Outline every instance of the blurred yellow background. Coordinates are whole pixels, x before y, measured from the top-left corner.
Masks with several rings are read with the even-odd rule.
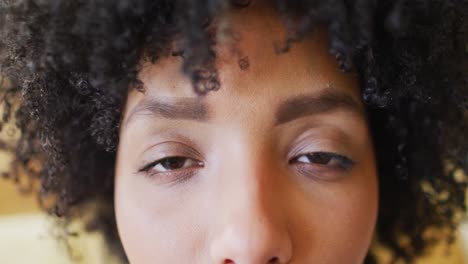
[[[55,220],[45,215],[38,207],[35,198],[31,195],[21,195],[14,184],[10,180],[0,179],[0,264],[28,264],[32,263],[39,264],[94,264],[117,263],[114,259],[113,261],[106,252],[102,237],[97,234],[88,234],[74,238],[70,242],[73,247],[71,256],[63,240],[57,237],[58,228],[54,228],[55,224]]]

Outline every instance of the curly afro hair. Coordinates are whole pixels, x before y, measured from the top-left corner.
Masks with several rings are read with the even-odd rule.
[[[193,89],[202,96],[221,87],[215,63],[215,32],[208,30],[213,18],[227,8],[244,8],[251,1],[196,0],[95,0],[0,0],[0,74],[5,77],[0,95],[3,112],[0,125],[13,120],[20,131],[17,143],[0,142],[0,148],[14,154],[11,170],[3,176],[20,182],[24,179],[40,183],[39,200],[46,211],[69,221],[80,217],[86,205],[95,204],[90,218],[86,218],[89,230],[101,230],[105,235],[110,247],[125,259],[117,233],[113,209],[113,177],[122,107],[129,89],[144,89],[137,77],[142,61],[155,63],[162,56],[184,56],[183,72],[192,79]],[[378,242],[393,252],[393,261],[411,262],[441,238],[428,235],[431,229],[442,230],[444,240],[452,241],[457,226],[465,212],[465,193],[468,182],[464,176],[468,170],[468,100],[468,2],[464,0],[419,0],[415,1],[373,0],[303,0],[291,1],[275,0],[270,3],[279,13],[288,34],[282,46],[276,47],[278,52],[288,52],[288,48],[308,34],[320,23],[326,25],[329,36],[329,52],[335,56],[344,73],[354,67],[359,72],[362,98],[366,106],[377,159],[379,182],[379,214],[376,232]],[[170,48],[175,36],[184,39],[181,52],[172,52]],[[375,261],[370,251],[367,263]]]

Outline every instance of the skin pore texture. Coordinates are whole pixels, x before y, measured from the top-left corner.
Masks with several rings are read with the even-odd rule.
[[[136,264],[153,263],[342,263],[362,263],[371,244],[378,211],[378,183],[373,147],[356,74],[341,72],[334,57],[329,55],[327,35],[320,29],[296,44],[286,53],[276,53],[274,46],[285,38],[284,28],[274,10],[254,6],[229,12],[230,26],[235,33],[236,39],[220,41],[215,47],[221,84],[220,90],[201,96],[195,94],[188,78],[180,71],[183,58],[179,56],[163,57],[155,63],[145,62],[138,76],[144,83],[144,91],[130,90],[122,117],[115,175],[115,207],[118,232],[129,261]],[[249,67],[239,67],[240,56]]]

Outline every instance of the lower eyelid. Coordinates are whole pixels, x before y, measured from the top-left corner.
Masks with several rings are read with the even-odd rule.
[[[351,163],[347,164],[343,164],[342,162],[338,161],[339,164],[331,165],[322,164],[308,163],[302,163],[300,162],[291,164],[300,168],[304,171],[311,170],[332,171],[341,172],[345,172],[350,170],[355,166],[354,162],[350,160]]]
[[[299,174],[307,178],[314,180],[333,181],[346,177],[345,172],[346,174],[347,170],[328,168],[319,168],[319,166],[301,165],[295,165],[298,167],[297,170]],[[310,167],[314,167],[315,168],[310,168]]]
[[[183,169],[176,171],[163,172],[155,173],[151,173],[149,172],[146,176],[151,180],[158,184],[171,186],[179,183],[183,183],[193,177],[194,177],[195,173],[196,173],[193,168],[186,168],[188,169]]]

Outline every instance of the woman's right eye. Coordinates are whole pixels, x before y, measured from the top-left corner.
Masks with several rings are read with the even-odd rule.
[[[144,166],[140,171],[141,172],[163,173],[168,172],[190,168],[199,166],[203,166],[203,163],[200,161],[186,157],[178,156],[174,156],[172,157],[167,157],[150,163]]]

